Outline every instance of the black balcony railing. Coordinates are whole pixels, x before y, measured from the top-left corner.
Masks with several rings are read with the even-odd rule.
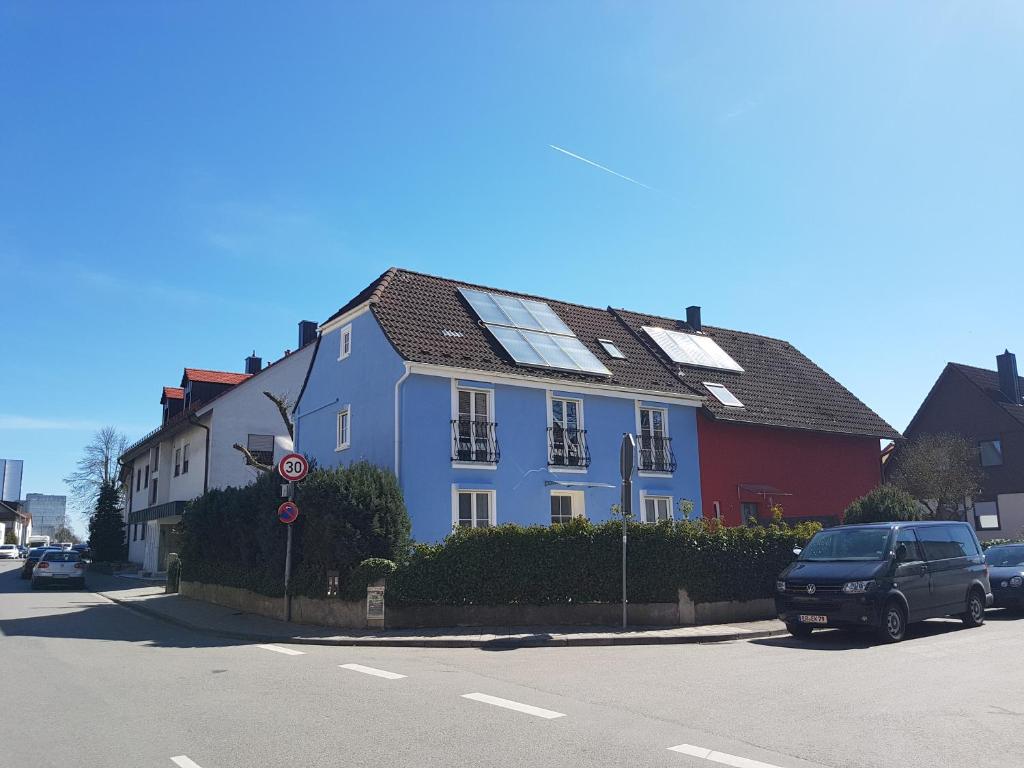
[[[452,432],[452,460],[462,462],[497,463],[500,458],[500,451],[496,433],[497,423],[465,418],[451,420]]]
[[[659,436],[640,434],[638,438],[639,471],[646,471],[672,473],[677,469],[677,463],[671,445],[671,438]]]
[[[586,438],[586,430],[568,429],[557,425],[548,428],[549,465],[561,467],[578,467],[585,468],[590,466],[591,458]]]

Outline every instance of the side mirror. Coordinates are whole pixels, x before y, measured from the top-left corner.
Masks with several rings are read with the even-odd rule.
[[[906,545],[901,543],[897,547],[895,551],[895,556],[896,562],[901,563],[906,561],[908,553],[908,549]]]
[[[793,550],[793,554],[797,556],[801,554],[802,550],[803,549],[799,547],[795,547]]]

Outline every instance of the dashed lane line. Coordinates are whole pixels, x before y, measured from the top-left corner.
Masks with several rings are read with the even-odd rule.
[[[300,651],[272,644],[263,644],[255,646],[265,650],[272,651],[287,655],[304,655],[305,651]]]
[[[185,755],[181,755],[179,756],[171,757],[170,760],[181,768],[201,768],[200,766]]]
[[[552,719],[565,717],[565,714],[514,701],[492,696],[481,693],[468,693],[461,696],[468,699],[528,714],[546,719]]]
[[[779,766],[751,759],[720,752],[688,744],[682,744],[667,748],[671,751],[677,752],[735,768],[779,768]]]
[[[351,663],[339,665],[339,667],[345,669],[379,677],[391,680],[401,679],[406,677],[406,675],[400,674],[358,664]]]

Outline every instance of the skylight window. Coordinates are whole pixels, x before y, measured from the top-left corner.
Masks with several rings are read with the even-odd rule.
[[[744,407],[743,403],[724,385],[717,383],[703,382],[705,387],[709,390],[722,405],[729,407]]]
[[[625,357],[621,351],[617,348],[613,341],[599,338],[598,342],[609,356],[616,359],[625,359]]]
[[[643,326],[642,329],[672,361],[680,364],[742,372],[745,370],[729,356],[714,340],[707,336],[678,332],[655,327]]]
[[[610,372],[580,340],[546,303],[462,288],[461,292],[487,328],[517,364],[611,376]]]

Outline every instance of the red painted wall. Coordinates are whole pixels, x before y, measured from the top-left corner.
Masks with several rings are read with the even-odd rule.
[[[879,439],[756,426],[716,421],[701,413],[697,416],[703,516],[714,517],[714,502],[719,501],[723,521],[731,526],[742,523],[740,504],[745,501],[758,503],[760,517],[767,517],[769,506],[774,502],[782,505],[785,517],[834,516],[839,518],[848,504],[877,486],[881,480],[880,449]],[[740,484],[770,486],[791,495],[767,496],[737,489]]]

